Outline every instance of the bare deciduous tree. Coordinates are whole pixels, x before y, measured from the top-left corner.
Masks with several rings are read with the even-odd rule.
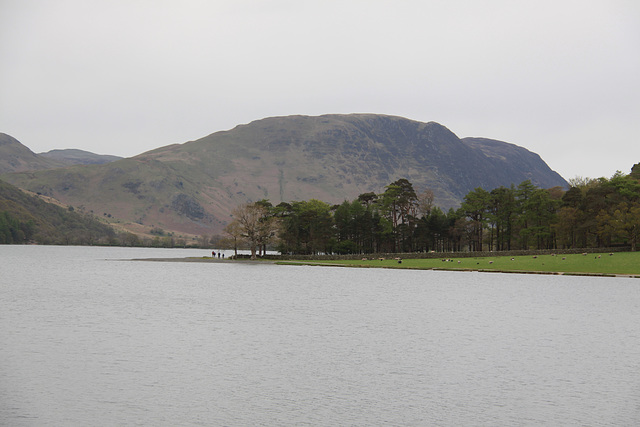
[[[233,247],[235,255],[237,258],[238,240],[242,238],[242,230],[240,225],[238,221],[234,220],[225,226],[224,231],[229,237],[229,241]]]
[[[417,194],[418,204],[418,213],[422,216],[428,216],[432,210],[433,204],[435,197],[433,190],[429,189],[425,189],[425,190]]]
[[[256,259],[256,253],[259,246],[264,245],[274,236],[277,229],[276,219],[270,215],[269,209],[265,205],[254,203],[249,203],[240,206],[234,210],[232,214],[239,227],[240,235],[248,242],[251,252],[251,260]]]

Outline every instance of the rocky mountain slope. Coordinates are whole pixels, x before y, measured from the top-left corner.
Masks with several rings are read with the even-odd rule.
[[[219,232],[228,221],[233,208],[244,202],[268,199],[274,204],[284,201],[316,199],[334,203],[350,200],[365,192],[383,192],[385,186],[400,178],[407,178],[418,191],[429,187],[435,192],[435,204],[445,208],[457,206],[466,193],[479,186],[488,190],[504,185],[518,184],[528,178],[539,187],[566,186],[566,181],[548,167],[538,155],[516,145],[482,138],[459,138],[444,126],[433,122],[423,123],[398,117],[368,114],[296,116],[268,118],[209,135],[196,141],[162,147],[133,157],[101,165],[67,167],[63,169],[3,175],[3,179],[21,187],[56,198],[69,205],[81,206],[97,214],[132,222],[142,226],[195,234]]]

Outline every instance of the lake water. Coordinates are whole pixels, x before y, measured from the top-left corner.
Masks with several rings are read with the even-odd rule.
[[[0,426],[177,425],[247,426],[251,425],[368,426],[373,425],[496,426],[537,425],[640,426],[640,281],[635,279],[287,266],[233,262],[203,263],[126,261],[133,258],[204,256],[211,251],[195,250],[74,247],[0,246]]]

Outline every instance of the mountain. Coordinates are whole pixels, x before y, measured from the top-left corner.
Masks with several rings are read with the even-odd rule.
[[[28,171],[48,169],[65,166],[65,164],[56,160],[40,156],[34,153],[29,149],[14,138],[4,133],[0,133],[0,173]]]
[[[42,153],[39,153],[39,156],[54,160],[68,166],[82,164],[86,165],[93,164],[103,164],[122,159],[122,157],[110,155],[101,155],[78,149],[57,149]]]
[[[268,199],[274,204],[284,201],[317,199],[332,203],[355,199],[360,194],[368,192],[382,193],[386,185],[400,178],[407,178],[418,191],[429,188],[435,192],[435,204],[446,209],[458,205],[467,193],[477,187],[488,189],[516,184],[528,179],[541,188],[568,185],[563,178],[548,167],[538,155],[516,145],[482,138],[459,138],[447,128],[435,122],[424,123],[393,116],[366,114],[341,115],[272,117],[237,126],[233,130],[217,132],[195,141],[162,147],[133,157],[101,165],[73,166],[62,169],[3,175],[4,179],[20,187],[59,199],[64,204],[85,207],[96,214],[131,222],[140,231],[154,227],[189,234],[208,234],[221,231],[235,207],[248,201]]]

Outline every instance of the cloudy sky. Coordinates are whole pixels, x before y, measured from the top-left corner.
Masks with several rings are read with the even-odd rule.
[[[37,153],[57,148],[77,148],[103,154],[130,156],[161,146],[192,140],[264,117],[296,114],[317,115],[328,113],[380,113],[442,123],[459,136],[482,136],[514,143],[535,152],[565,178],[611,176],[617,169],[627,173],[633,164],[640,162],[640,3],[636,0],[389,0],[173,0],[0,0],[0,131],[13,136]]]

